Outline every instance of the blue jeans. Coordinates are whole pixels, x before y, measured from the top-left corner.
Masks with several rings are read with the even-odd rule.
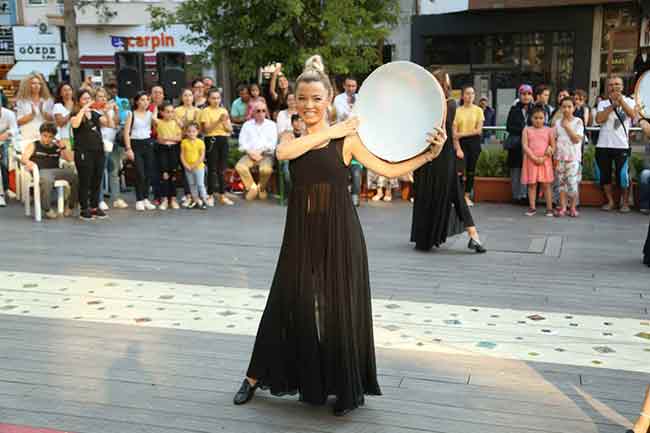
[[[191,171],[185,169],[185,173],[193,199],[199,197],[203,200],[207,200],[207,193],[205,185],[205,168],[202,168]]]
[[[115,202],[121,195],[120,179],[119,174],[121,162],[123,155],[123,149],[116,144],[114,146],[113,151],[105,154],[105,169],[102,181],[99,201],[104,201],[105,196],[109,191],[105,190],[105,185],[108,185],[110,193],[110,202]]]
[[[638,208],[642,209],[650,210],[650,169],[643,169],[640,174],[639,179],[640,207]]]

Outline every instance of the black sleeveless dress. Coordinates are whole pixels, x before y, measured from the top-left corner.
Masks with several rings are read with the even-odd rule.
[[[344,164],[342,155],[343,139],[332,140],[325,148],[312,150],[290,162],[292,188],[289,199],[284,237],[276,270],[265,309],[260,322],[247,376],[258,380],[258,386],[276,395],[300,393],[300,400],[313,404],[325,404],[329,395],[337,396],[337,409],[354,409],[364,403],[364,394],[381,395],[377,380],[366,245],[359,220],[348,190],[349,168]]]
[[[456,155],[453,145],[453,125],[456,109],[456,102],[450,99],[447,103],[447,114],[445,128],[448,137],[439,156],[435,159],[414,171],[414,201],[410,242],[414,242],[416,250],[427,251],[444,243],[448,236],[452,236],[463,232],[465,228],[474,226],[473,218],[464,199],[464,193],[457,174]]]
[[[644,264],[650,267],[650,226],[649,224],[648,233],[644,244],[643,251],[643,264]],[[646,120],[650,122],[650,120],[646,119],[644,120]]]

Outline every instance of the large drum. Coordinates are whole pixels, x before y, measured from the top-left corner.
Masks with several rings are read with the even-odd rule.
[[[443,128],[446,112],[446,100],[443,90],[432,74],[419,65],[405,61],[397,61],[380,66],[363,82],[353,112],[360,119],[359,135],[365,146],[379,158],[392,162],[407,160],[425,151],[429,145],[426,140],[427,134],[432,132],[436,127]]]

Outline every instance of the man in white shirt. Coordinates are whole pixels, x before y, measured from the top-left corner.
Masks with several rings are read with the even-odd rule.
[[[267,119],[268,109],[264,101],[258,101],[255,105],[252,118],[243,124],[239,137],[239,150],[246,153],[238,162],[235,167],[241,178],[247,191],[246,200],[253,200],[258,197],[263,200],[267,198],[266,185],[273,171],[274,152],[278,141],[278,135],[276,123]],[[259,184],[255,184],[250,169],[255,166],[259,166]]]
[[[596,122],[601,125],[596,151],[596,159],[600,176],[600,184],[604,187],[607,203],[601,208],[606,211],[611,211],[616,207],[613,196],[612,173],[612,163],[614,163],[617,182],[622,194],[621,212],[625,213],[630,211],[629,204],[629,158],[630,154],[629,137],[631,122],[637,115],[634,100],[623,95],[623,79],[618,76],[613,76],[608,79],[608,98],[599,103],[597,109]]]
[[[2,107],[0,110],[0,207],[6,206],[6,202],[4,192],[8,187],[8,156],[9,144],[13,138],[17,137],[19,133],[16,116],[12,111]]]
[[[358,87],[356,79],[352,77],[347,77],[344,82],[344,92],[336,96],[333,104],[336,112],[337,122],[345,121],[351,115],[357,96],[356,92]]]

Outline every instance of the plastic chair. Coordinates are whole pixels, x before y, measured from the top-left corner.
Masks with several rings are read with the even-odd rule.
[[[34,203],[34,219],[38,222],[42,221],[42,213],[40,195],[40,170],[35,163],[31,173],[23,164],[18,153],[13,156],[16,163],[17,173],[17,191],[20,191],[18,196],[24,204],[26,217],[32,215],[31,206],[32,198]],[[57,190],[57,212],[60,216],[64,213],[65,205],[65,189],[70,187],[69,183],[65,180],[56,180],[53,187]]]

